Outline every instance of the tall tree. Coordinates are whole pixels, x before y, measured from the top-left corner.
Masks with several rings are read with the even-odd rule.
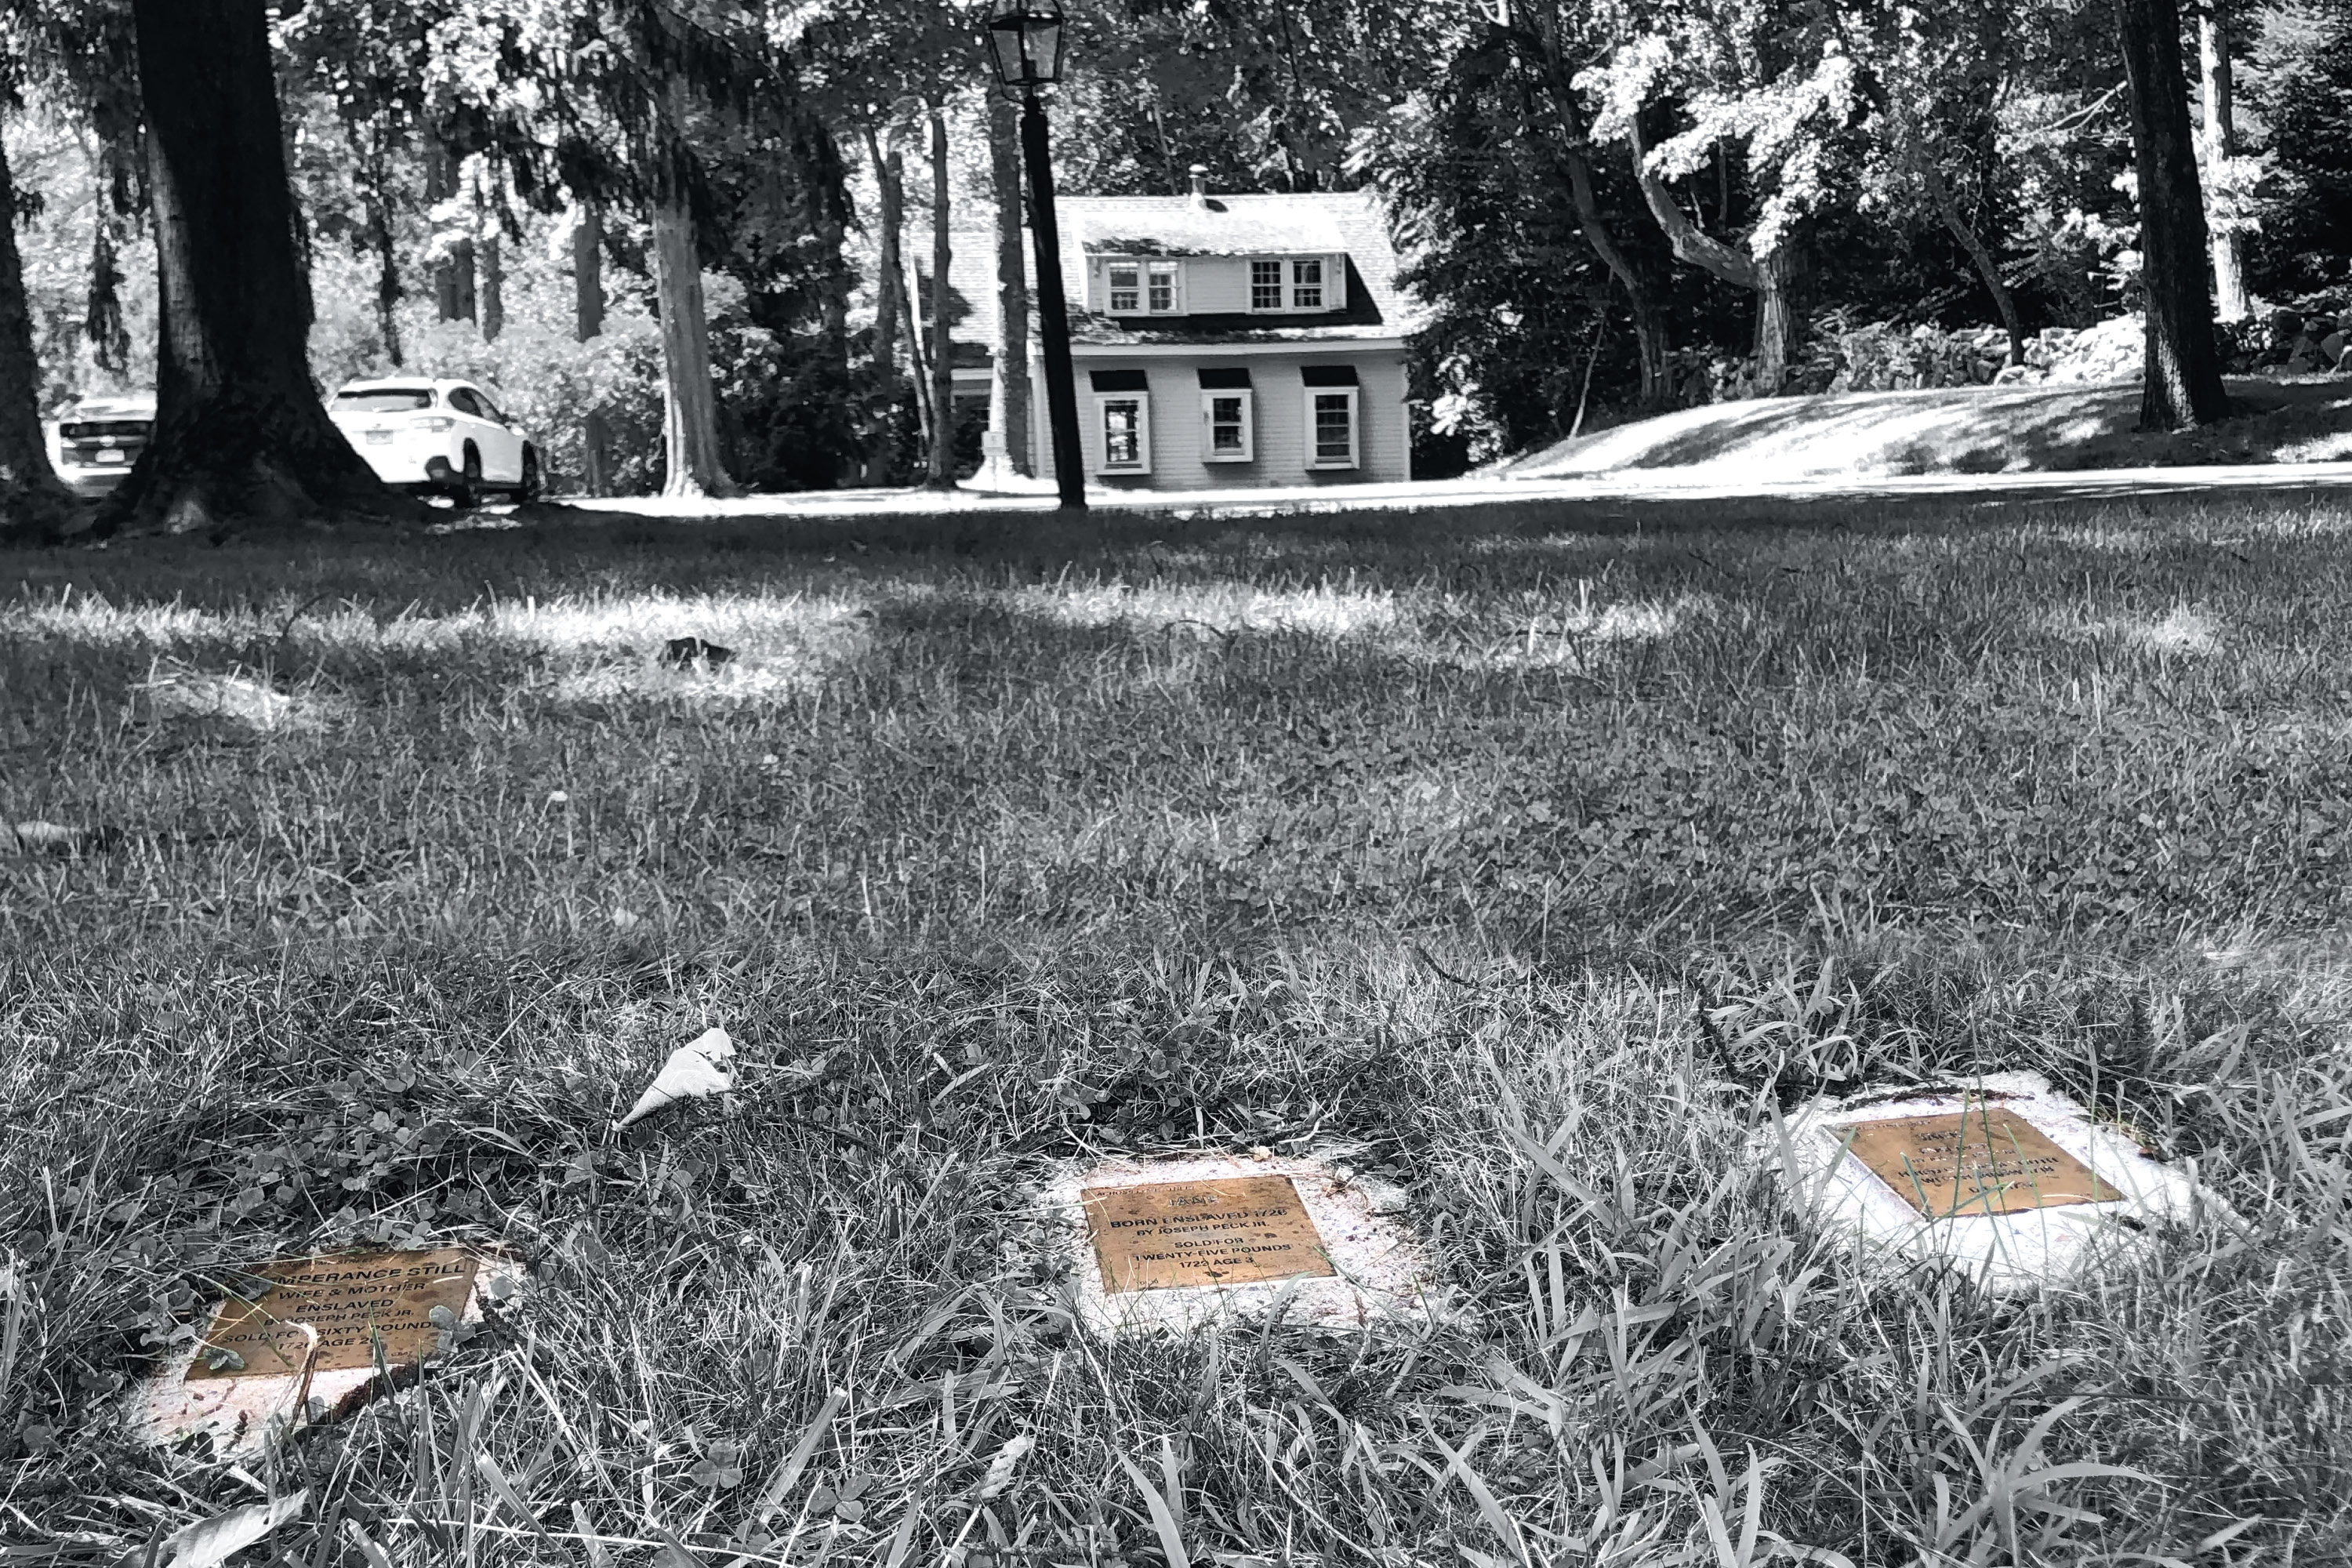
[[[656,302],[663,349],[665,496],[730,494],[737,489],[723,461],[702,280],[707,251],[702,223],[711,205],[696,132],[707,119],[734,115],[749,92],[793,90],[789,67],[771,55],[753,12],[731,0],[600,0],[558,8],[523,0],[499,0],[512,11],[512,53],[531,64],[535,90],[530,117],[543,142],[552,142],[573,198],[634,200],[649,219]],[[499,62],[481,76],[495,108],[505,66]]]
[[[476,259],[471,192],[463,177],[463,163],[437,134],[428,143],[425,163],[425,196],[432,226],[431,250],[437,316],[443,321],[473,321],[478,312]]]
[[[2265,203],[2259,235],[2248,237],[2260,285],[2282,294],[2337,287],[2352,266],[2352,5],[2343,0],[2275,0],[2258,14],[2245,88],[2251,107],[2259,111],[2267,132],[2267,152],[2276,169],[2278,199]]]
[[[1614,223],[1603,212],[1596,192],[1590,132],[1573,84],[1577,63],[1571,61],[1570,22],[1556,0],[1529,0],[1526,6],[1528,29],[1533,33],[1543,92],[1561,131],[1555,155],[1565,178],[1580,232],[1626,297],[1634,328],[1641,374],[1639,405],[1654,411],[1665,409],[1673,397],[1670,327],[1655,299],[1655,287],[1617,234]],[[1507,16],[1517,22],[1517,13],[1507,9]]]
[[[1645,205],[1677,258],[1756,297],[1754,387],[1765,396],[1779,393],[1785,381],[1797,325],[1790,289],[1797,270],[1799,227],[1814,208],[1830,197],[1828,143],[1845,125],[1853,102],[1853,63],[1829,38],[1818,11],[1749,7],[1733,0],[1690,0],[1664,7],[1602,67],[1579,78],[1600,89],[1607,104],[1593,134],[1624,143]],[[1717,225],[1735,227],[1733,238],[1717,237],[1678,197],[1671,183],[1711,170],[1717,179]],[[1744,151],[1745,212],[1734,223],[1730,152]],[[1670,112],[1685,122],[1683,130],[1654,141],[1652,121]]]
[[[695,172],[686,133],[686,85],[682,73],[673,72],[659,81],[651,200],[656,275],[665,364],[665,497],[730,494],[736,489],[721,458],[692,192]]]
[[[175,531],[215,529],[241,522],[317,523],[353,515],[380,520],[422,519],[422,509],[392,494],[329,419],[311,381],[306,348],[310,318],[263,0],[131,0],[149,145],[149,176],[157,237],[161,320],[156,425],[150,445],[101,514],[101,525],[156,524]]]
[[[991,444],[1014,473],[1025,476],[1034,473],[1027,370],[1029,300],[1023,213],[1024,191],[1017,115],[1013,100],[1004,93],[991,90],[987,97],[990,167],[996,228],[996,339],[992,345],[990,423]]]
[[[2207,196],[2213,208],[2208,215],[2218,317],[2221,321],[2241,321],[2250,313],[2239,205],[2244,195],[2236,188],[2238,150],[2235,121],[2233,46],[2231,0],[2206,0],[2198,14],[2202,143]]]
[[[2143,429],[2168,430],[2220,420],[2228,413],[2208,283],[2208,234],[2188,106],[2179,17],[2173,0],[2115,0],[2115,14],[2129,88],[2137,162],[2146,328],[2146,360],[2140,426]]]
[[[584,343],[603,334],[604,302],[602,270],[603,228],[601,204],[592,195],[578,200],[572,242],[575,310],[575,338]],[[612,488],[609,468],[610,435],[602,406],[592,404],[583,416],[583,456],[588,491],[593,496],[610,495]]]
[[[63,530],[74,510],[74,500],[51,467],[40,419],[40,369],[35,352],[21,260],[16,233],[17,197],[4,142],[0,141],[0,536],[50,534]],[[14,95],[0,82],[0,107]]]
[[[898,335],[902,316],[903,158],[895,143],[885,153],[881,140],[869,121],[864,135],[877,190],[877,252],[875,324],[871,340],[875,415],[867,434],[864,483],[881,483],[890,468],[889,443],[898,400]]]
[[[951,253],[951,216],[948,131],[943,106],[935,100],[927,107],[932,184],[931,228],[933,234],[930,366],[931,403],[934,414],[926,479],[928,487],[951,489],[955,485],[953,373]]]
[[[479,216],[478,262],[478,269],[480,331],[485,342],[495,342],[504,329],[506,277],[502,244],[501,201],[499,196],[495,169],[493,164],[487,196],[478,174],[473,187],[475,209]]]
[[[1928,12],[1896,0],[1849,0],[1839,13],[1842,46],[1859,62],[1870,113],[1864,126],[1856,206],[1866,216],[1891,219],[1899,231],[1913,232],[1927,224],[1940,225],[1959,247],[1994,306],[2010,342],[2009,363],[2023,363],[2025,338],[2022,313],[1986,232],[1997,211],[2000,104],[2010,93],[2017,30],[2016,7],[2005,0],[1950,0]]]

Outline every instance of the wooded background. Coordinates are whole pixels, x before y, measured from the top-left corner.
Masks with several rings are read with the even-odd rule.
[[[1612,418],[1716,398],[2038,374],[2042,331],[2148,311],[2150,424],[2216,416],[2220,367],[2314,359],[2352,283],[2352,0],[1959,0],[1921,8],[1887,0],[1446,1],[1079,0],[1053,126],[1065,193],[1181,192],[1195,163],[1222,192],[1380,188],[1434,315],[1414,359],[1418,472],[1435,475]],[[974,433],[934,414],[949,401],[940,326],[970,307],[941,289],[949,247],[1000,251],[1019,203],[1010,109],[988,85],[974,12],[936,0],[0,0],[12,249],[0,248],[0,489],[33,482],[26,433],[82,395],[172,381],[167,328],[155,245],[158,219],[218,215],[212,263],[247,302],[209,316],[216,341],[251,346],[284,325],[270,369],[222,372],[284,384],[229,425],[177,424],[169,395],[158,446],[197,441],[205,456],[146,463],[123,510],[160,516],[180,491],[149,473],[239,451],[238,506],[320,493],[319,430],[289,380],[402,372],[473,376],[497,385],[542,445],[557,488],[698,493],[943,479],[973,459]],[[277,149],[260,110],[222,120],[202,173],[164,147],[268,83],[276,88]],[[311,457],[256,457],[299,426]],[[291,222],[292,272],[271,273],[278,223]],[[257,229],[270,237],[240,260],[219,247]],[[293,201],[268,198],[276,151]]]

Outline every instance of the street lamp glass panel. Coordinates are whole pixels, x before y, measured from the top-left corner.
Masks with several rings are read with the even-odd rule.
[[[996,0],[987,18],[987,37],[993,65],[1001,81],[1008,87],[1025,89],[1059,81],[1062,67],[1064,12],[1058,0]]]

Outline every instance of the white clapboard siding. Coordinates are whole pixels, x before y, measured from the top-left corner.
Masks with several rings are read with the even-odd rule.
[[[1076,361],[1077,403],[1089,482],[1121,489],[1186,489],[1344,484],[1410,479],[1404,354],[1397,349],[1333,352],[1237,351],[1204,347],[1199,358],[1083,356]],[[1150,472],[1147,475],[1100,475],[1103,438],[1089,373],[1096,370],[1140,370],[1146,373],[1150,398]],[[1358,374],[1358,468],[1351,470],[1308,469],[1307,400],[1300,369],[1307,364],[1353,366]],[[1205,462],[1208,431],[1202,415],[1198,370],[1201,366],[1249,368],[1254,398],[1255,455],[1247,463]],[[1033,421],[1040,475],[1053,477],[1050,431],[1043,416]],[[1043,413],[1045,402],[1041,377],[1033,387],[1033,407]]]

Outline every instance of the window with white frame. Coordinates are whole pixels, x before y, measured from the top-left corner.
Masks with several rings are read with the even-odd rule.
[[[1251,286],[1250,307],[1253,311],[1281,310],[1285,307],[1284,264],[1281,260],[1258,259],[1251,261]]]
[[[1141,268],[1139,262],[1129,259],[1113,259],[1108,265],[1108,310],[1111,313],[1133,313],[1141,310]]]
[[[1149,471],[1148,394],[1098,397],[1104,441],[1103,471]]]
[[[1151,468],[1150,399],[1146,374],[1139,370],[1091,372],[1100,443],[1097,471],[1105,474],[1148,474]]]
[[[1106,311],[1111,314],[1175,314],[1183,312],[1182,263],[1174,259],[1160,260],[1129,258],[1112,258],[1104,264],[1107,285]]]
[[[1308,366],[1302,370],[1305,395],[1306,466],[1311,469],[1348,469],[1360,466],[1360,434],[1358,377],[1353,366]]]
[[[1296,259],[1292,264],[1292,308],[1296,310],[1319,310],[1323,308],[1324,272],[1325,265],[1321,258]]]
[[[1255,458],[1254,398],[1248,369],[1202,369],[1199,373],[1203,428],[1202,460],[1209,464],[1251,462]]]
[[[1209,437],[1204,462],[1247,462],[1254,457],[1252,395],[1246,391],[1226,393],[1213,392],[1202,394]]]

